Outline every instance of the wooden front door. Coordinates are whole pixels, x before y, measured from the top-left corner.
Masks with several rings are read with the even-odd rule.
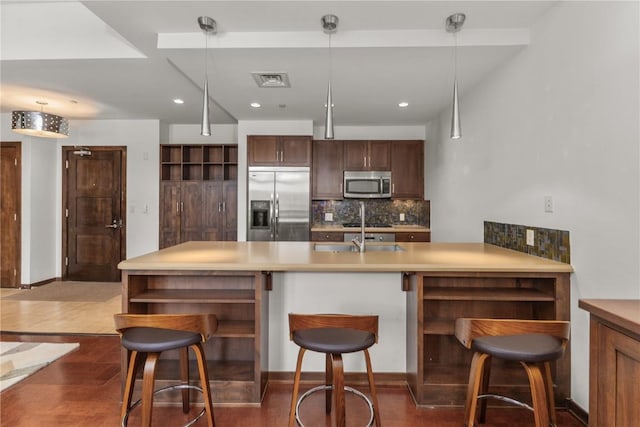
[[[63,279],[85,281],[120,281],[120,273],[116,265],[126,257],[124,223],[126,215],[125,197],[126,149],[122,147],[92,147],[80,149],[72,147],[63,147]]]
[[[0,287],[20,288],[21,274],[20,268],[21,258],[21,157],[21,142],[1,142],[0,147],[0,253]]]

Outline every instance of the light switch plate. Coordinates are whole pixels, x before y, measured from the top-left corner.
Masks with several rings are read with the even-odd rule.
[[[404,213],[400,213],[399,216],[399,220],[401,221],[405,221],[405,215]]]
[[[333,213],[328,212],[324,214],[324,220],[327,221],[333,221]]]

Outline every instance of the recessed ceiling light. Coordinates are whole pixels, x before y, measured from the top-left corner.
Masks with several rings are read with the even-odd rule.
[[[398,107],[399,107],[403,108],[408,107],[409,103],[407,102],[400,102],[399,104],[398,102]]]
[[[261,104],[257,102],[252,102],[250,105],[251,107],[256,108],[260,108],[261,106]]]
[[[177,98],[172,101],[176,104],[184,104],[184,100]]]

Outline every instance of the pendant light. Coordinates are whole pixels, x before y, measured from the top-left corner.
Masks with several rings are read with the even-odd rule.
[[[63,117],[43,112],[43,107],[49,103],[42,101],[36,101],[37,104],[41,106],[41,111],[12,111],[12,130],[18,133],[33,136],[48,138],[64,138],[68,137],[69,128],[69,124],[67,119]]]
[[[216,21],[207,16],[200,16],[197,20],[199,26],[204,33],[205,39],[205,50],[204,55],[205,69],[205,73],[203,95],[203,102],[201,124],[201,130],[200,134],[203,136],[211,136],[210,121],[209,94],[208,85],[208,68],[207,64],[208,44],[208,35],[217,33]]]
[[[338,21],[338,17],[334,15],[324,15],[321,20],[322,27],[324,32],[329,35],[329,75],[325,111],[325,127],[324,138],[330,140],[334,139],[333,114],[332,88],[331,85],[332,60],[331,45],[331,35],[337,31]]]
[[[458,96],[457,69],[457,32],[461,30],[466,18],[465,14],[461,13],[456,13],[448,17],[446,21],[446,31],[454,34],[454,78],[453,93],[452,112],[450,138],[453,139],[460,139],[462,136],[462,132],[460,120]]]

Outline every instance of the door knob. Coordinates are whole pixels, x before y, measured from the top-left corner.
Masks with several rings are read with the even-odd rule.
[[[105,228],[110,228],[117,229],[118,227],[117,221],[115,220],[113,220],[113,223],[105,226]]]

